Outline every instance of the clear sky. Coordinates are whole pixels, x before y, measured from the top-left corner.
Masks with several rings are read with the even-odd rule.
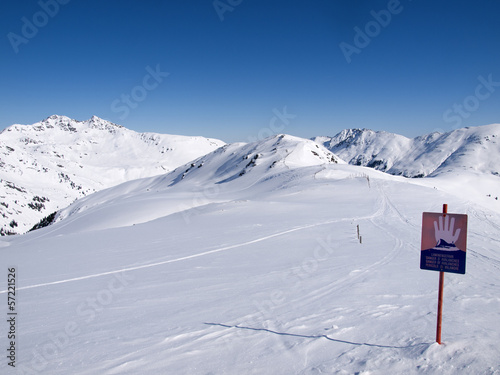
[[[458,127],[500,123],[500,2],[495,0],[464,1],[396,0],[386,1],[344,0],[46,0],[5,0],[0,3],[0,130],[14,123],[31,124],[56,113],[82,121],[95,115],[137,131],[214,137],[229,142],[249,140],[279,132],[308,138],[319,135],[333,135],[345,128],[363,127],[394,132],[411,137],[437,130],[448,131]]]

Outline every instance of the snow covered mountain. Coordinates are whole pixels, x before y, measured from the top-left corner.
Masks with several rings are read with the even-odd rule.
[[[254,143],[225,145],[219,141],[196,138],[138,134],[96,118],[81,123],[54,116],[31,127],[13,126],[0,134],[2,172],[9,177],[6,197],[15,201],[2,206],[17,214],[46,209],[60,198],[45,199],[51,193],[81,198],[59,211],[53,224],[24,235],[0,237],[0,269],[9,270],[9,282],[16,285],[14,312],[21,305],[22,320],[0,326],[0,337],[7,337],[14,328],[16,336],[0,362],[2,372],[12,372],[8,364],[15,360],[16,372],[26,374],[239,374],[448,374],[500,374],[498,359],[500,263],[497,247],[500,224],[500,203],[487,193],[498,191],[496,126],[427,136],[429,151],[439,154],[430,144],[440,147],[443,160],[434,170],[440,158],[421,153],[422,173],[434,178],[411,179],[348,163],[317,142],[280,134]],[[443,345],[434,344],[438,273],[420,270],[419,260],[422,212],[439,212],[444,202],[452,212],[469,214],[466,275],[446,275],[444,298]],[[392,166],[404,163],[405,139],[385,134],[383,143],[373,131],[345,131],[344,146],[337,149],[346,157],[356,146]],[[6,277],[0,287],[0,295],[10,295]],[[409,160],[403,171],[418,171]],[[207,151],[194,156],[198,143]]]
[[[94,116],[87,121],[76,121],[67,117],[55,115],[32,125],[12,125],[0,133],[0,234],[24,233],[43,218],[57,210],[62,209],[75,200],[96,191],[116,185],[129,180],[165,173],[191,160],[207,153],[223,145],[222,141],[200,137],[192,137],[146,133],[138,133]]]
[[[295,137],[279,135],[255,143],[226,145],[162,175],[130,181],[84,197],[62,211],[53,225],[23,235],[0,238],[0,269],[16,268],[16,292],[22,316],[18,328],[21,338],[15,345],[16,371],[25,374],[177,374],[182,375],[233,374],[446,374],[498,374],[500,258],[497,250],[500,215],[499,204],[479,205],[463,185],[498,187],[497,176],[480,174],[469,180],[469,172],[458,169],[456,180],[443,173],[433,178],[409,179],[365,167],[346,164],[320,145]],[[440,212],[443,203],[448,203],[450,211],[469,215],[466,275],[446,275],[444,293],[443,346],[435,343],[438,273],[419,269],[422,212]],[[8,324],[0,325],[0,337],[7,337]],[[8,292],[5,277],[0,293],[6,299]],[[4,355],[0,367],[10,370]]]
[[[442,173],[464,170],[500,176],[500,123],[492,125],[464,128],[445,133],[433,133],[411,139],[399,135],[381,131],[374,131],[366,129],[347,129],[332,137],[315,137],[315,141],[323,145],[344,160],[351,164],[371,167],[395,175],[401,175],[407,177],[416,177],[435,176]]]
[[[79,200],[59,213],[55,221],[66,219],[71,216],[88,210],[101,212],[99,217],[94,217],[90,228],[108,228],[112,225],[128,226],[150,221],[162,216],[204,205],[211,199],[223,191],[230,196],[241,197],[242,191],[248,191],[252,195],[258,194],[260,189],[266,192],[283,189],[287,186],[292,186],[297,178],[296,171],[306,167],[317,167],[324,168],[329,164],[345,163],[321,145],[309,140],[282,134],[249,144],[239,143],[225,145],[164,175],[150,178],[132,181]],[[106,213],[110,200],[114,211],[123,204],[123,215],[118,219]],[[151,195],[156,196],[161,193],[163,205],[147,197]],[[172,191],[178,192],[174,200],[172,202]]]
[[[54,115],[34,125],[11,125],[0,134],[0,234],[25,233],[43,218],[65,207],[75,200],[94,192],[134,179],[164,174],[224,145],[222,141],[200,137],[189,137],[135,132],[94,116],[85,122]],[[440,174],[462,170],[496,176],[500,176],[500,124],[460,129],[447,133],[435,133],[411,139],[395,134],[364,129],[347,129],[332,137],[317,137],[312,140],[325,147],[315,146],[314,142],[282,135],[249,145],[238,144],[228,145],[218,151],[219,159],[225,161],[216,172],[220,181],[228,181],[242,176],[257,166],[266,169],[281,165],[290,166],[346,160],[351,164],[369,167],[395,175],[410,177],[436,176]],[[177,178],[182,179],[191,174],[194,167],[188,165]],[[192,163],[198,168],[209,160],[202,159]],[[226,160],[227,152],[239,154]],[[241,147],[241,156],[235,149]],[[484,194],[500,195],[489,191]],[[291,143],[284,147],[281,142]]]
[[[199,180],[202,170],[206,181],[214,181],[218,184],[226,183],[251,173],[258,179],[263,179],[276,170],[288,170],[298,167],[314,166],[332,163],[344,163],[341,159],[323,147],[312,141],[288,135],[280,134],[250,144],[238,143],[227,145],[192,162],[188,168],[183,172],[184,167],[177,168],[173,173],[179,173],[174,180],[173,184],[191,176],[191,171],[199,170],[195,177]]]

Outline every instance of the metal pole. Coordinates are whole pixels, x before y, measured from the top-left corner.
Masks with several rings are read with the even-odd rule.
[[[442,316],[443,294],[444,276],[444,272],[441,271],[439,275],[439,282],[438,303],[437,320],[436,339],[437,344],[441,344],[441,338]],[[447,212],[447,204],[443,204],[443,216],[446,216]]]
[[[438,303],[437,322],[436,339],[437,344],[441,344],[441,337],[442,315],[442,311],[443,295],[444,273],[445,272],[440,272],[439,277],[439,286]]]

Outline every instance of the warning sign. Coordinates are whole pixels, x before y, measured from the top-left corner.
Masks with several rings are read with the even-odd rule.
[[[421,254],[420,269],[465,274],[466,256],[467,224],[467,215],[459,214],[427,213],[423,213],[422,231]]]

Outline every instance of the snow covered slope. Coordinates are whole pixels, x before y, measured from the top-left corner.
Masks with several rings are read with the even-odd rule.
[[[347,129],[332,137],[315,137],[315,141],[323,145],[343,159],[351,164],[371,167],[391,174],[412,177],[434,176],[446,172],[462,170],[468,170],[487,174],[500,175],[500,123],[491,125],[458,129],[447,133],[434,133],[410,139],[400,135],[380,131],[376,132],[368,129]]]
[[[0,234],[24,233],[49,214],[90,193],[134,179],[162,174],[224,145],[222,141],[200,137],[190,137],[134,132],[96,117],[80,122],[61,116],[53,116],[31,126],[13,125],[0,133]],[[436,176],[440,174],[466,170],[473,173],[499,176],[500,172],[500,124],[474,128],[466,128],[443,134],[436,133],[412,139],[389,133],[355,129],[345,130],[334,137],[318,137],[314,139],[338,156],[335,161],[342,159],[352,164],[367,166],[396,175],[411,177]],[[305,163],[316,163],[332,157],[310,143],[301,143],[301,146],[288,156],[287,148],[277,148],[287,157],[273,156],[273,147],[265,150],[269,163],[265,162],[269,168],[282,164],[288,167]],[[261,152],[248,148],[242,160],[231,159],[226,162],[233,174],[224,178],[229,179],[236,178],[263,163]],[[480,194],[498,196],[499,192],[482,189]],[[223,158],[230,149],[242,145],[232,145],[220,151]],[[191,173],[187,170],[180,173],[179,178]],[[223,166],[217,173],[221,176],[225,170]],[[266,142],[276,142],[276,137],[272,138]],[[197,161],[197,166],[205,161]]]
[[[136,180],[89,195],[61,212],[58,223],[27,234],[0,238],[0,270],[15,266],[18,316],[15,369],[21,374],[184,374],[188,375],[233,374],[499,374],[500,258],[497,249],[499,244],[500,210],[480,206],[458,185],[452,185],[448,175],[425,179],[408,179],[340,162],[336,156],[312,142],[282,135],[254,143],[226,145],[165,175]],[[421,215],[423,211],[440,211],[442,203],[448,203],[450,212],[469,214],[467,269],[465,275],[446,274],[442,345],[434,344],[438,273],[419,269]],[[0,360],[2,374],[14,373],[5,355]],[[477,175],[470,183],[481,184],[496,176]],[[0,283],[0,295],[7,296],[6,276]],[[0,337],[7,337],[8,324],[1,324]],[[357,237],[358,225],[362,240]]]
[[[90,193],[133,179],[161,174],[224,145],[222,141],[200,137],[191,137],[145,133],[137,133],[94,116],[88,121],[76,121],[63,116],[54,115],[38,123],[31,125],[13,125],[4,130],[0,135],[0,230],[4,233],[23,233],[28,230],[42,218],[80,198]]]
[[[153,220],[166,215],[207,204],[215,199],[223,192],[229,197],[240,199],[245,191],[250,191],[253,196],[261,190],[265,192],[280,190],[295,183],[297,168],[316,166],[323,168],[330,164],[346,164],[330,151],[312,141],[287,135],[277,135],[264,140],[248,144],[229,144],[176,169],[168,174],[151,178],[132,181],[79,200],[59,213],[55,220],[59,221],[88,210],[101,213],[94,216],[89,224],[91,229],[109,228],[117,225],[128,226]],[[121,216],[117,219],[113,212],[119,207],[123,207]],[[164,196],[160,203],[155,199],[149,200],[149,195],[158,196]],[[78,230],[86,230],[80,221]],[[172,196],[172,190],[179,193]]]
[[[445,178],[407,179],[360,166],[336,163],[336,156],[310,142],[287,136],[277,136],[254,144],[227,145],[167,174],[128,182],[78,200],[60,215],[61,220],[50,226],[24,235],[0,238],[0,268],[5,273],[0,282],[0,294],[6,298],[7,267],[15,267],[19,317],[16,347],[16,370],[23,374],[125,374],[162,374],[197,375],[220,374],[500,374],[498,356],[500,305],[499,211],[479,206],[457,186],[451,186]],[[440,211],[442,203],[448,203],[450,212],[469,213],[469,230],[466,275],[445,275],[443,345],[434,344],[438,273],[419,269],[420,231],[422,211]],[[1,374],[14,373],[3,355],[0,359]],[[7,337],[8,324],[1,324],[0,337]],[[483,183],[479,174],[474,183]],[[358,224],[362,241],[357,237]]]

